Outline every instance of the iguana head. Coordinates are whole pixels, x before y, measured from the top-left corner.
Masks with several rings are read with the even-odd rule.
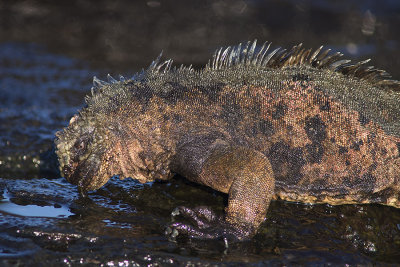
[[[78,186],[81,191],[89,191],[99,188],[107,182],[112,175],[110,171],[113,164],[113,159],[109,152],[111,143],[107,135],[107,129],[100,127],[99,120],[94,116],[89,116],[83,112],[72,117],[68,127],[63,130],[56,133],[56,151],[59,161],[60,166],[60,171],[69,182]]]
[[[87,98],[87,107],[71,118],[68,127],[56,133],[55,145],[61,172],[70,183],[77,185],[82,193],[100,188],[113,176],[117,175],[121,178],[130,177],[142,183],[153,181],[157,179],[168,179],[172,175],[169,169],[169,162],[170,152],[165,148],[169,144],[162,144],[160,136],[161,134],[153,124],[161,123],[154,119],[151,113],[141,112],[141,103],[131,96],[139,89],[132,89],[128,83],[115,82],[110,84],[104,84],[92,98]],[[159,106],[149,108],[149,112]]]

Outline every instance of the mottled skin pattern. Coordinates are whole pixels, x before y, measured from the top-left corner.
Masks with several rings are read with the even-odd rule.
[[[338,61],[339,54],[329,56],[320,49],[313,53],[298,46],[287,52],[276,50],[268,54],[266,47],[257,48],[255,42],[246,46],[217,51],[209,65],[199,72],[189,68],[171,69],[171,60],[160,64],[157,60],[145,71],[128,80],[115,81],[111,77],[109,83],[94,79],[95,88],[87,101],[87,107],[72,118],[68,127],[57,134],[56,142],[61,171],[70,182],[78,185],[81,192],[98,189],[112,176],[131,177],[143,182],[168,179],[177,173],[192,181],[202,184],[229,195],[225,218],[219,218],[206,207],[191,209],[179,206],[172,214],[191,217],[196,225],[191,225],[175,222],[166,230],[173,238],[180,232],[199,238],[233,238],[241,240],[252,237],[264,219],[271,199],[280,199],[310,203],[346,204],[353,203],[378,203],[400,208],[400,132],[398,82],[387,78],[386,73],[363,65]]]

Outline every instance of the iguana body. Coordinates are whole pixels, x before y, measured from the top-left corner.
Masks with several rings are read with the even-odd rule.
[[[185,67],[171,69],[171,60],[161,63],[157,60],[146,70],[127,80],[103,82],[95,78],[91,97],[87,97],[87,107],[72,118],[69,127],[58,133],[56,142],[61,171],[70,182],[77,184],[82,191],[94,190],[106,183],[111,176],[131,177],[143,182],[171,178],[176,172],[190,180],[229,194],[225,220],[219,220],[208,208],[190,209],[181,207],[178,211],[191,217],[200,225],[194,226],[176,223],[171,227],[194,237],[207,238],[232,235],[239,239],[251,237],[263,220],[272,198],[313,203],[343,204],[350,203],[379,203],[400,208],[400,133],[399,82],[389,79],[385,72],[364,65],[365,61],[354,65],[340,59],[341,53],[328,56],[328,52],[305,50],[298,46],[287,52],[280,49],[268,53],[266,45],[258,49],[255,42],[243,46],[218,50],[208,65],[200,71]]]

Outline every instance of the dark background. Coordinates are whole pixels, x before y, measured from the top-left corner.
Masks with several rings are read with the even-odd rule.
[[[373,58],[373,64],[388,70],[398,77],[400,73],[397,57],[399,41],[400,13],[400,4],[396,0],[375,1],[352,0],[320,1],[303,0],[263,1],[222,0],[212,1],[85,1],[1,1],[0,6],[0,42],[13,41],[30,42],[42,44],[51,51],[90,62],[94,67],[108,69],[114,72],[132,72],[147,65],[163,50],[166,57],[172,58],[179,64],[203,65],[217,47],[235,44],[255,39],[262,41],[271,41],[277,46],[288,47],[302,42],[307,47],[329,46],[341,51],[351,57]]]

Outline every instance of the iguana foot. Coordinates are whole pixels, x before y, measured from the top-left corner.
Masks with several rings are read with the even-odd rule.
[[[226,222],[222,216],[217,216],[209,207],[197,207],[193,209],[181,206],[176,208],[172,213],[172,220],[174,221],[176,216],[180,216],[191,221],[191,223],[175,222],[168,226],[165,232],[170,238],[171,240],[175,241],[178,235],[185,235],[190,238],[199,239],[222,239],[227,247],[227,241],[240,241],[251,238],[255,231],[252,227],[239,227]]]
[[[214,137],[204,137],[198,138],[192,138],[193,142],[187,144],[180,149],[179,156],[175,160],[174,172],[182,174],[190,180],[210,187],[218,191],[228,194],[228,205],[225,210],[225,217],[218,216],[207,207],[200,207],[192,209],[184,207],[177,208],[173,213],[173,217],[180,215],[184,218],[188,219],[189,223],[176,222],[171,224],[166,233],[174,240],[180,234],[186,234],[189,238],[200,239],[217,239],[222,238],[227,246],[227,241],[241,241],[252,238],[260,224],[264,221],[270,201],[274,193],[275,181],[271,164],[264,154],[253,149],[239,146],[230,146],[221,141],[217,142]],[[205,145],[209,140],[215,140],[209,145]],[[205,146],[209,151],[201,151]],[[200,166],[196,165],[201,162]]]

